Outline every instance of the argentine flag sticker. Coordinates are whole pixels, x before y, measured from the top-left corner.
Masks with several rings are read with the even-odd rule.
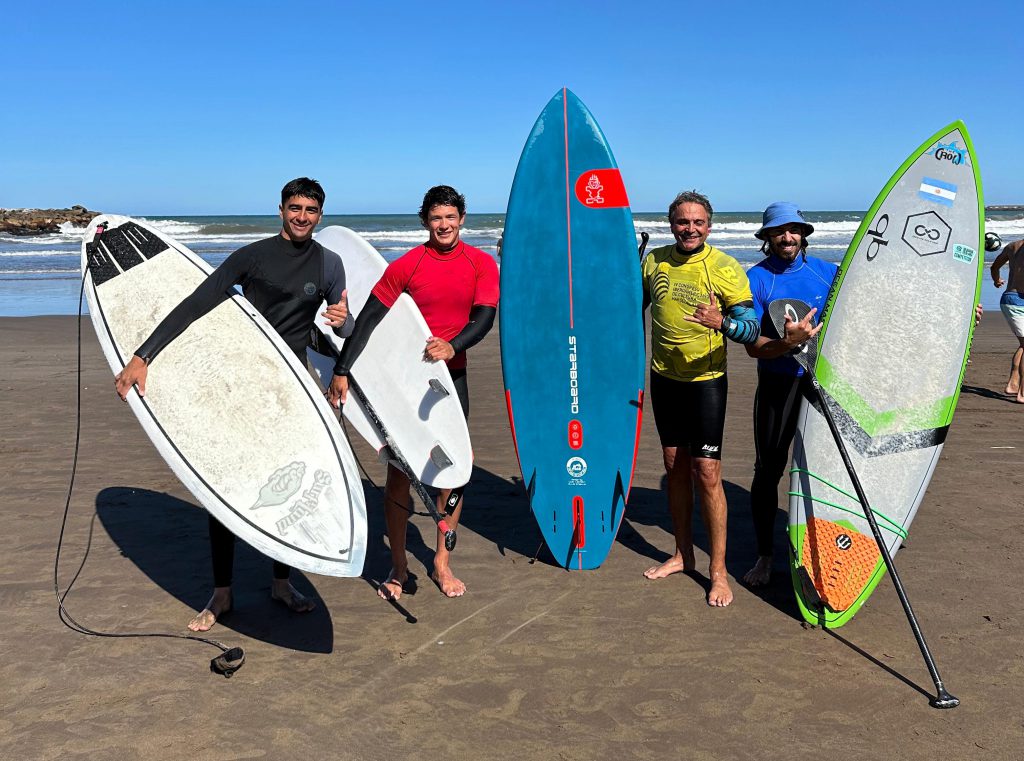
[[[957,190],[957,185],[940,180],[927,177],[923,177],[919,189],[919,196],[925,200],[951,207],[955,201]]]

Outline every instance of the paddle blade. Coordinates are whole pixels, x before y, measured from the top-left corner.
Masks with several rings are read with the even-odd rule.
[[[768,308],[769,316],[780,337],[785,336],[786,315],[790,317],[792,321],[798,322],[802,319],[811,311],[811,307],[805,302],[794,299],[777,299],[769,303]],[[805,370],[813,371],[817,355],[817,335],[799,346],[792,355]]]

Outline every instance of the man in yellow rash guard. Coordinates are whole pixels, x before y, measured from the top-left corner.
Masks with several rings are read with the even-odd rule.
[[[675,538],[675,552],[667,561],[644,572],[649,580],[695,569],[692,529],[693,496],[696,488],[710,542],[710,589],[707,600],[712,607],[726,607],[733,600],[725,565],[727,506],[721,479],[721,451],[727,392],[725,337],[744,344],[758,339],[759,327],[746,274],[734,258],[705,243],[710,231],[713,210],[707,198],[694,190],[679,194],[669,207],[669,221],[676,244],[650,250],[643,262],[644,309],[652,307],[652,357],[649,393],[662,448],[667,478],[667,494]]]

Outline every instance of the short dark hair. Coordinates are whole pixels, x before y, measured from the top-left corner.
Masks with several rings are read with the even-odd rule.
[[[445,185],[439,185],[431,188],[425,193],[419,212],[421,222],[426,225],[430,210],[437,206],[452,206],[458,209],[460,217],[465,215],[466,209],[465,197],[452,187]]]
[[[298,196],[316,200],[322,211],[325,199],[325,193],[321,185],[317,180],[306,177],[301,177],[292,180],[283,187],[281,193],[281,201],[282,207],[291,197]]]
[[[669,207],[668,214],[668,218],[671,223],[672,216],[676,208],[683,203],[691,203],[701,205],[706,210],[709,224],[713,216],[713,209],[707,197],[695,190],[680,192],[672,202]]]

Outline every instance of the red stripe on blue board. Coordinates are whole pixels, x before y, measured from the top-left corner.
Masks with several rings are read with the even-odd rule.
[[[570,208],[571,186],[570,180],[568,128],[567,117],[567,90],[563,86],[563,116],[565,159],[566,210],[567,228],[569,305],[570,329],[574,327],[573,302],[572,269],[571,213]]]

